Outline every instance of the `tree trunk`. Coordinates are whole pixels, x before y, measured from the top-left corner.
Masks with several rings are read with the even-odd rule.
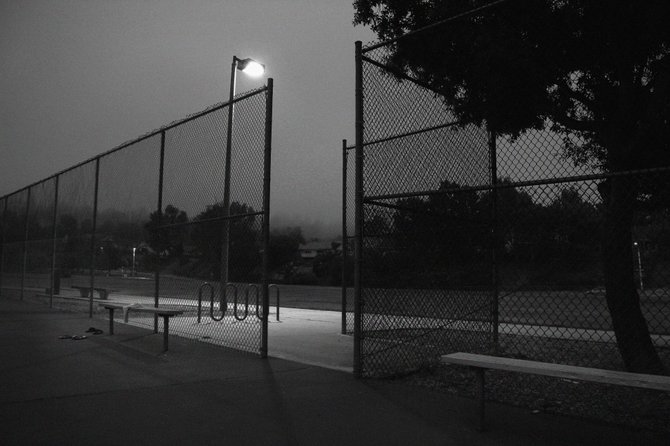
[[[609,309],[619,350],[626,368],[630,372],[657,374],[666,374],[665,369],[652,343],[646,321],[641,311],[640,300],[636,287],[633,258],[632,237],[632,227],[635,199],[635,180],[627,177],[613,177],[600,184],[599,188],[604,204],[602,251],[607,304]]]

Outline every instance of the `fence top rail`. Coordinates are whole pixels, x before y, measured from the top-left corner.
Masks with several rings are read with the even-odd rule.
[[[145,140],[196,119],[224,108],[228,106],[265,92],[269,87],[263,86],[238,95],[231,101],[229,100],[212,105],[201,111],[189,115],[181,119],[172,122],[129,141],[123,143],[107,151],[85,160],[40,180],[36,181],[13,192],[0,196],[0,200],[22,192],[30,188],[59,176],[84,165],[95,161],[103,157]]]
[[[408,198],[435,195],[439,195],[469,191],[475,192],[489,190],[497,190],[518,188],[536,186],[586,181],[602,180],[615,177],[641,175],[646,174],[670,172],[670,166],[662,167],[636,170],[617,172],[605,172],[597,174],[573,176],[535,180],[504,183],[489,184],[432,190],[425,190],[412,192],[367,196],[363,197],[366,204],[379,205],[378,201],[383,200]]]

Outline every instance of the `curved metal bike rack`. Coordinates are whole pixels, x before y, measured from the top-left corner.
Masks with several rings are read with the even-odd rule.
[[[261,294],[259,289],[259,285],[251,283],[247,285],[247,296],[252,288],[255,292],[256,317],[260,320],[264,319],[263,318],[262,310],[263,306],[261,302]],[[274,284],[270,284],[268,287],[268,295],[271,289],[275,289],[276,301],[276,320],[279,321],[280,294],[278,285]],[[269,307],[269,301],[268,304]]]
[[[238,316],[238,312],[237,308],[238,304],[238,296],[237,289],[236,285],[230,283],[226,285],[226,288],[233,287],[235,291],[234,295],[234,299],[233,314],[236,320],[240,321],[244,321],[247,317],[249,312],[249,298],[248,289],[245,295],[245,308],[243,317]]]
[[[247,298],[246,296],[247,303],[249,300],[249,296],[250,290],[254,290],[255,294],[255,309],[256,317],[261,320],[262,320],[260,300],[260,295],[258,285],[251,283],[249,283],[246,288],[246,292]]]
[[[221,314],[217,317],[214,313],[214,305],[215,293],[214,288],[208,281],[201,284],[198,293],[198,302],[197,323],[201,323],[202,300],[204,288],[209,288],[210,294],[210,316],[213,321],[222,321],[227,311],[227,289],[233,288],[233,314],[236,320],[243,321],[248,317],[249,311],[250,292],[253,290],[255,297],[255,313],[257,318],[262,320],[263,316],[262,312],[261,295],[259,285],[250,282],[245,289],[244,313],[240,316],[238,313],[238,287],[233,283],[227,283],[221,294],[220,303],[220,308]],[[278,284],[270,284],[268,287],[268,293],[273,289],[275,290],[276,302],[276,320],[280,322],[280,290]]]
[[[197,319],[197,323],[201,322],[202,299],[203,294],[203,290],[205,287],[209,287],[210,291],[210,300],[212,307],[213,305],[214,293],[214,289],[212,285],[207,282],[205,282],[200,285],[198,292],[198,304]]]
[[[233,284],[229,284],[222,290],[219,309],[221,312],[220,316],[215,316],[214,311],[214,306],[215,294],[214,287],[208,282],[203,282],[199,288],[198,295],[198,302],[197,323],[201,322],[202,303],[203,291],[205,288],[209,288],[210,292],[210,307],[209,312],[211,319],[217,322],[223,320],[227,311],[227,304],[226,291],[228,287],[232,286],[235,290],[235,297],[237,294],[237,289]]]
[[[224,318],[228,308],[227,305],[227,293],[228,285],[232,284],[228,284],[222,289],[221,293],[219,309],[222,314],[217,318],[214,314],[214,309],[213,300],[211,301],[210,310],[210,317],[216,321],[220,321]]]
[[[276,320],[279,321],[280,319],[279,311],[280,307],[280,293],[279,286],[276,284],[270,284],[268,287],[268,295],[270,289],[275,289],[276,293]]]

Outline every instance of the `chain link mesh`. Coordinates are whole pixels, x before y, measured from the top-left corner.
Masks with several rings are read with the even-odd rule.
[[[25,236],[26,217],[28,198],[28,188],[5,197],[5,204],[4,221],[3,228],[4,230],[2,258],[2,277],[3,295],[21,295],[22,291],[23,269],[26,245]]]
[[[223,288],[220,282],[221,260],[225,214],[223,206],[228,107],[221,108],[166,132],[164,185],[162,224],[175,226],[158,231],[162,254],[158,260],[160,267],[161,304],[184,311],[183,315],[174,319],[173,330],[187,336],[251,352],[259,352],[261,340],[261,291],[258,284],[262,276],[262,245],[263,193],[266,95],[259,89],[235,103],[231,150],[230,208],[228,221],[229,247],[228,285]]]
[[[668,249],[669,169],[608,174],[586,163],[577,164],[567,156],[566,138],[552,130],[552,123],[547,121],[543,130],[531,130],[515,138],[497,136],[494,141],[485,127],[458,124],[438,95],[405,75],[401,81],[390,67],[385,67],[390,45],[363,51],[362,73],[364,106],[363,231],[361,266],[362,323],[360,365],[364,376],[384,376],[402,374],[432,363],[439,355],[457,351],[491,353],[534,360],[620,370],[624,368],[605,291],[604,265],[615,246],[628,262],[631,292],[639,296],[642,315],[649,329],[654,349],[666,367],[670,366],[670,306]],[[630,210],[612,216],[604,191],[618,186],[625,192],[619,198]],[[346,193],[346,208],[353,210],[354,198]]]
[[[240,94],[234,100],[234,127],[231,149],[229,229],[229,285],[223,290],[219,283],[222,244],[225,159],[229,103],[220,104],[170,125],[14,194],[0,198],[1,233],[0,270],[2,296],[11,295],[46,301],[55,308],[104,314],[97,306],[106,298],[128,305],[139,304],[179,309],[185,313],[172,319],[172,332],[250,352],[259,352],[261,345],[262,292],[259,283],[263,275],[262,254],[264,207],[264,193],[267,87]],[[153,315],[131,311],[128,323],[161,329]]]
[[[342,267],[344,274],[342,283],[343,291],[346,301],[344,309],[344,319],[343,334],[353,334],[354,328],[354,303],[355,299],[353,273],[355,229],[355,154],[354,147],[343,147],[343,159],[345,171],[344,184],[343,222],[344,226],[342,256]]]
[[[362,71],[365,103],[364,160],[364,219],[363,228],[361,369],[365,376],[382,376],[415,369],[458,340],[485,350],[492,335],[491,267],[488,261],[491,255],[491,207],[477,190],[490,185],[489,139],[486,130],[475,126],[459,126],[440,97],[417,83],[406,80],[401,81],[378,66],[385,62],[389,49],[382,47],[365,53]]]
[[[53,238],[54,212],[54,204],[56,180],[52,178],[30,187],[30,201],[28,207],[28,214],[26,232],[26,250],[24,288],[45,291],[51,287],[51,273],[54,247]]]
[[[53,295],[67,296],[69,292],[75,291],[72,286],[90,287],[91,279],[91,272],[93,259],[91,250],[94,231],[94,208],[97,162],[91,161],[58,175],[58,201],[56,207],[55,252],[54,286]],[[85,305],[80,302],[74,303],[65,299],[52,299],[52,306],[66,309],[75,308],[85,309]]]
[[[123,298],[127,304],[154,304],[153,273],[145,263],[147,247],[145,242],[146,226],[150,220],[150,214],[157,209],[158,197],[159,170],[161,139],[159,134],[144,139],[101,157],[99,161],[97,210],[95,232],[95,249],[93,286],[109,290],[113,299]],[[139,325],[153,326],[153,315],[150,319],[131,314],[131,320]]]

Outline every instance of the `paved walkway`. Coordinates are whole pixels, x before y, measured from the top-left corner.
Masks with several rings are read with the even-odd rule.
[[[265,359],[181,337],[171,337],[169,353],[161,355],[162,335],[129,325],[117,324],[115,336],[106,335],[106,321],[79,314],[54,311],[39,305],[0,299],[0,436],[3,444],[94,445],[145,444],[308,445],[584,445],[668,444],[666,438],[607,425],[550,415],[533,415],[527,410],[493,404],[488,405],[491,429],[483,434],[476,431],[475,402],[418,388],[409,388],[391,381],[356,380],[349,373],[276,358]],[[83,335],[91,325],[103,329],[105,333],[81,340],[59,339],[60,335]]]

